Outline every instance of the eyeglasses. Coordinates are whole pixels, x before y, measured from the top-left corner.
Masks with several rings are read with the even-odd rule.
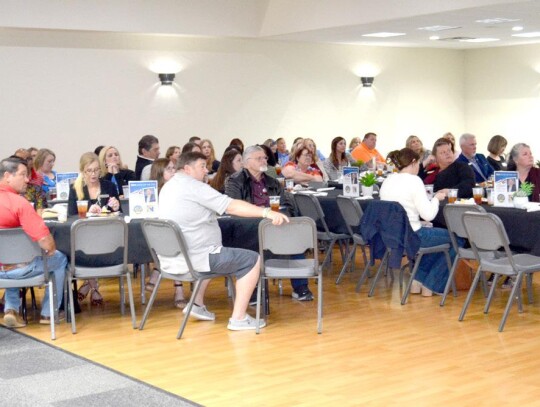
[[[87,169],[86,168],[85,173],[90,175],[94,174],[98,174],[100,171],[100,169],[98,168],[94,169]]]
[[[313,156],[312,154],[308,153],[302,153],[301,156],[302,157],[312,158]]]
[[[260,162],[263,161],[267,161],[268,159],[268,157],[264,156],[262,157],[251,157],[248,159],[252,159]]]

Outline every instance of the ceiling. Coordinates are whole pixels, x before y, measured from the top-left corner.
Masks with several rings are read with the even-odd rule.
[[[288,0],[110,0],[106,2],[89,2],[85,0],[26,0],[23,8],[20,2],[0,0],[0,30],[39,30],[86,31],[200,36],[328,43],[340,43],[385,46],[422,47],[464,49],[514,45],[540,42],[540,34],[537,38],[516,37],[512,35],[540,31],[540,0]],[[378,32],[401,33],[405,35],[387,38],[371,38],[363,35]],[[497,40],[489,42],[463,42],[460,38],[476,39],[488,38]],[[423,30],[419,28],[436,26],[454,27],[438,31]],[[490,22],[477,22],[485,19],[504,19]],[[521,31],[511,31],[516,26],[524,27]],[[429,39],[436,35],[440,39]]]

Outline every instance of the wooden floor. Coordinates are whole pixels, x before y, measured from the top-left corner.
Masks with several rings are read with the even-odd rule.
[[[540,306],[527,304],[521,316],[514,307],[503,333],[497,331],[508,291],[499,290],[489,315],[482,314],[483,296],[477,294],[464,322],[456,321],[466,293],[461,292],[441,309],[438,304],[440,297],[425,298],[414,295],[406,306],[400,306],[400,293],[397,280],[392,290],[382,281],[374,298],[368,298],[366,287],[358,295],[353,288],[359,274],[348,274],[340,286],[334,285],[335,273],[324,280],[324,333],[316,334],[316,302],[299,303],[291,299],[289,282],[284,283],[285,293],[280,298],[276,287],[271,288],[271,314],[268,325],[259,336],[252,332],[230,332],[226,328],[230,310],[222,280],[216,280],[210,286],[207,305],[217,315],[216,322],[189,322],[182,340],[175,340],[181,317],[180,312],[172,307],[172,282],[164,285],[144,331],[132,330],[129,316],[120,317],[116,283],[102,282],[106,303],[105,308],[91,308],[86,302],[77,318],[78,334],[72,335],[68,325],[61,324],[54,345],[206,406],[309,406],[332,405],[336,406],[511,405],[540,405]],[[49,328],[32,322],[23,332],[50,343]],[[138,321],[143,309],[137,299]],[[535,297],[540,299],[540,288],[535,284]]]

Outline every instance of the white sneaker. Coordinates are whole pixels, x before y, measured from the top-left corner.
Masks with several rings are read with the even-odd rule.
[[[256,319],[247,314],[246,313],[246,317],[242,320],[238,320],[230,319],[227,328],[233,331],[252,330],[256,330]],[[266,325],[265,319],[259,319],[259,328],[264,328]]]
[[[190,316],[199,320],[210,321],[214,321],[215,319],[215,314],[207,310],[208,309],[204,306],[200,306],[196,304],[193,304],[190,314]],[[186,315],[188,307],[185,307],[182,312]]]

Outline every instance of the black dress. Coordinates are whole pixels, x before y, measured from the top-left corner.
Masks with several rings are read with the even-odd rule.
[[[100,178],[100,190],[101,188],[100,196],[106,195],[116,198],[119,202],[119,197],[118,192],[115,185],[111,182]],[[68,215],[72,216],[78,214],[77,205],[77,200],[79,200],[72,185],[70,188],[68,203]],[[84,196],[84,200],[88,200],[88,208],[99,201],[96,199],[90,199],[87,186],[83,187]],[[107,205],[108,198],[101,198],[99,204],[102,207]],[[114,211],[110,207],[109,208],[110,211]],[[120,209],[121,212],[121,206]]]

